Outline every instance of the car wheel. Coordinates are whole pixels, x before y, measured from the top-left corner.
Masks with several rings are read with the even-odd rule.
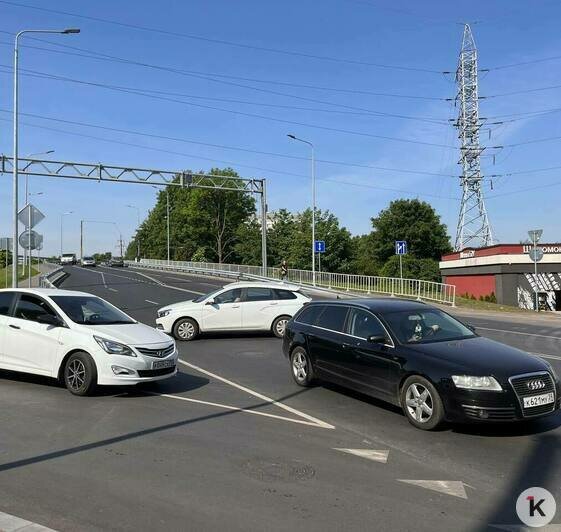
[[[283,338],[285,333],[286,326],[291,317],[288,316],[280,316],[275,319],[272,325],[272,331],[274,335],[278,338]]]
[[[421,376],[415,375],[408,378],[403,385],[401,393],[401,404],[405,414],[411,424],[420,429],[425,430],[432,430],[438,427],[444,419],[444,408],[439,394],[431,382]]]
[[[297,347],[292,352],[290,360],[291,362],[291,369],[292,375],[296,383],[301,386],[306,387],[310,386],[313,382],[314,376],[313,366],[307,353],[303,348]]]
[[[193,319],[187,318],[182,318],[177,321],[174,325],[173,330],[173,335],[177,340],[182,341],[190,341],[194,339],[198,336],[199,332],[199,328],[197,323]]]
[[[97,370],[94,362],[90,355],[84,352],[78,352],[71,355],[66,362],[63,373],[65,386],[73,395],[84,396],[92,394],[96,387],[97,383]]]

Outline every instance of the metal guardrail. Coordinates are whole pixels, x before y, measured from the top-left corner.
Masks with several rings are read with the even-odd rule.
[[[39,287],[44,288],[56,288],[55,283],[59,280],[66,275],[62,267],[58,267],[50,272],[39,277]]]
[[[298,285],[343,292],[362,294],[381,294],[426,300],[455,306],[456,287],[453,285],[422,280],[322,272],[316,272],[316,281],[314,286],[312,272],[308,270],[289,269],[286,281]],[[141,259],[141,262],[127,261],[128,265],[133,266],[216,275],[239,279],[243,277],[250,277],[256,279],[280,281],[280,268],[267,268],[266,276],[260,266],[183,261],[171,261],[155,259]]]

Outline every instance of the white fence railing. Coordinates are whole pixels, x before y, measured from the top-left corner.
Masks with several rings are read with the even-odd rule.
[[[326,289],[359,293],[364,294],[382,294],[427,300],[446,304],[455,305],[456,286],[453,285],[422,280],[323,272],[316,272],[315,286]],[[259,266],[183,261],[172,261],[153,259],[141,259],[140,263],[126,261],[131,266],[140,266],[181,271],[222,274],[240,277],[245,275],[270,279],[280,280],[280,268],[269,267],[264,275],[263,268]],[[312,272],[308,270],[289,269],[286,280],[299,285],[314,286]]]
[[[39,277],[39,287],[44,288],[56,288],[56,282],[66,275],[62,267],[57,267],[48,273],[44,274]]]

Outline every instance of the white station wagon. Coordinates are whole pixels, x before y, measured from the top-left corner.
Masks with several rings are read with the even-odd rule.
[[[300,292],[298,287],[283,283],[251,282],[235,282],[227,285],[220,289],[192,300],[173,304],[162,308],[158,312],[157,327],[179,340],[188,341],[193,340],[202,332],[250,330],[251,331],[270,331],[279,338],[283,336],[287,322],[310,298]]]
[[[99,385],[128,385],[159,380],[174,376],[177,372],[177,361],[178,355],[175,342],[162,332],[138,322],[101,298],[87,293],[53,289],[2,289],[0,293],[0,368],[9,370],[36,374],[59,379],[74,395],[88,395]]]

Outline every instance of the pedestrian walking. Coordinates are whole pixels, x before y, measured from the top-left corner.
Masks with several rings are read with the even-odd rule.
[[[288,269],[287,265],[286,260],[283,260],[280,267],[280,278],[283,282],[287,280],[288,274]]]

